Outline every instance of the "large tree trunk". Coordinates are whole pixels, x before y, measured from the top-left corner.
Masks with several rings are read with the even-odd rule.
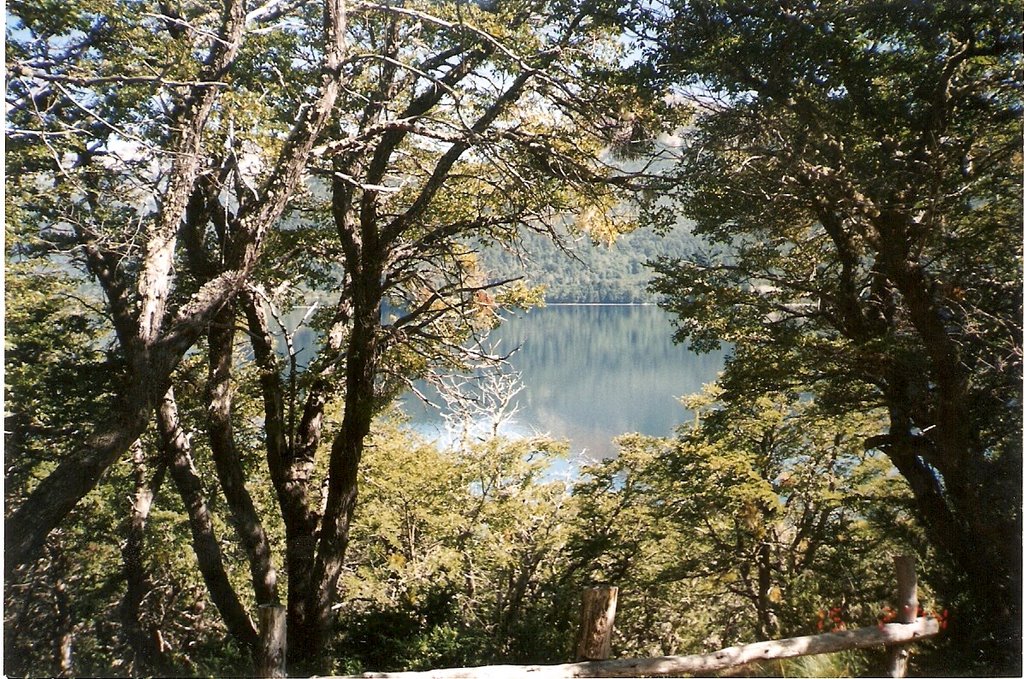
[[[158,424],[173,478],[187,510],[193,538],[193,545],[199,567],[213,602],[217,607],[229,632],[243,648],[253,650],[258,642],[258,632],[232,586],[224,568],[222,555],[200,479],[193,466],[189,441],[180,425],[173,390],[169,390],[158,411]]]
[[[85,444],[78,448],[38,485],[29,497],[6,519],[4,533],[5,567],[7,577],[11,577],[14,569],[36,557],[42,548],[47,536],[94,486],[109,466],[122,456],[146,429],[153,409],[145,385],[137,382],[128,391],[118,406],[119,412],[113,419],[101,425]]]
[[[985,602],[986,611],[958,622],[980,644],[991,643],[1007,652],[1007,643],[1015,665],[1020,668],[1020,541],[1019,508],[1005,506],[995,491],[994,479],[986,478],[986,468],[994,468],[975,428],[970,404],[971,372],[960,353],[955,332],[943,319],[944,302],[938,287],[919,263],[910,260],[898,245],[911,227],[909,217],[890,216],[878,226],[883,238],[879,262],[903,300],[909,320],[928,360],[928,376],[915,375],[909,366],[896,376],[890,392],[890,445],[885,450],[911,486],[925,526],[933,543],[948,554],[962,575],[960,586],[973,592],[974,602]],[[931,389],[926,411],[922,412],[921,391]],[[908,386],[915,383],[917,392]]]
[[[329,466],[328,494],[324,516],[322,520],[308,606],[309,617],[303,630],[288,630],[299,657],[320,660],[325,652],[332,621],[332,609],[349,539],[349,532],[357,498],[359,465],[377,406],[376,381],[379,364],[379,344],[380,303],[379,277],[372,276],[369,295],[357,295],[356,310],[346,358],[346,388],[345,409],[341,427],[332,444]]]
[[[309,485],[312,478],[315,454],[320,443],[324,408],[327,401],[327,387],[322,374],[312,387],[304,404],[302,416],[297,431],[288,426],[285,411],[298,405],[294,403],[286,404],[284,383],[264,310],[255,295],[249,293],[244,301],[250,340],[259,369],[264,406],[267,463],[277,496],[286,533],[285,566],[288,580],[287,601],[287,629],[292,639],[299,639],[306,634],[315,616],[310,609],[319,515],[312,505]],[[295,651],[292,655],[300,665],[305,655]]]
[[[131,326],[137,332],[125,349],[133,374],[128,375],[129,392],[120,411],[122,415],[105,426],[101,425],[90,439],[48,477],[5,524],[7,570],[25,562],[41,548],[46,536],[96,483],[103,472],[124,454],[145,429],[156,402],[146,386],[156,382],[159,395],[163,393],[161,377],[168,376],[179,356],[163,376],[149,375],[154,363],[151,354],[159,337],[172,279],[170,274],[175,237],[203,159],[200,146],[208,117],[218,93],[217,88],[200,86],[175,112],[174,163],[141,268],[138,285],[141,308],[137,321],[128,322],[123,316],[129,312],[121,303],[121,294],[111,295],[111,308],[121,312],[116,324],[120,330]],[[220,34],[204,64],[200,79],[215,80],[231,64],[237,53],[245,23],[244,3],[239,0],[229,0],[225,6]],[[121,281],[116,281],[114,287],[122,289]],[[104,286],[109,296],[112,288]]]
[[[877,214],[871,223],[875,229],[871,295],[866,301],[841,290],[838,328],[850,339],[861,344],[891,342],[893,338],[910,334],[921,347],[915,357],[926,360],[926,370],[894,351],[882,356],[886,368],[879,381],[889,413],[889,434],[868,439],[865,445],[883,450],[911,488],[921,521],[931,542],[954,564],[953,571],[962,575],[950,591],[971,590],[973,602],[988,602],[989,609],[983,614],[970,613],[958,623],[976,628],[972,636],[994,636],[980,630],[987,628],[1019,639],[1020,597],[1020,514],[992,495],[992,479],[985,479],[984,468],[994,469],[977,437],[971,410],[971,368],[963,362],[956,333],[960,332],[942,296],[943,289],[911,254],[917,228],[914,218],[892,207]],[[854,269],[856,255],[849,247],[851,235],[844,227],[842,206],[815,200],[815,213],[827,230],[845,271]],[[816,191],[813,180],[807,179],[807,189]]]
[[[940,479],[922,454],[920,443],[908,439],[905,427],[893,426],[893,443],[884,449],[912,489],[919,517],[931,543],[950,560],[952,581],[946,587],[948,597],[960,592],[971,592],[968,601],[973,607],[954,609],[949,634],[963,640],[963,644],[996,667],[1020,667],[1021,618],[1020,613],[1020,528],[1008,526],[998,516],[1008,508],[994,506],[988,515],[976,507],[967,512],[958,511],[967,503],[986,501],[956,493],[957,484],[947,485],[944,477]]]
[[[233,358],[235,313],[232,305],[223,309],[214,320],[209,331],[209,378],[207,387],[208,411],[207,427],[214,461],[221,487],[233,516],[235,528],[248,557],[251,576],[258,605],[272,605],[278,603],[277,574],[272,564],[270,546],[260,518],[245,484],[246,476],[234,439],[231,419],[232,413],[231,370]]]
[[[130,670],[135,675],[161,674],[163,665],[163,648],[158,642],[158,630],[149,628],[143,621],[142,603],[153,588],[152,580],[146,567],[143,554],[146,523],[157,493],[163,481],[167,467],[166,455],[160,460],[151,480],[146,478],[147,471],[142,443],[136,442],[131,450],[135,481],[135,491],[131,507],[131,515],[127,522],[126,536],[121,550],[126,586],[126,591],[119,608],[122,628],[131,651]]]

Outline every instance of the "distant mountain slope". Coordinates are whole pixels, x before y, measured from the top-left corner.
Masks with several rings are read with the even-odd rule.
[[[545,285],[547,303],[640,303],[656,301],[656,297],[645,289],[652,275],[646,263],[660,256],[681,256],[699,249],[699,240],[691,234],[689,224],[681,224],[663,237],[648,229],[641,229],[621,236],[611,246],[595,245],[586,238],[569,244],[576,259],[561,250],[546,237],[531,233],[523,236],[523,243],[528,259],[524,262],[508,252],[495,248],[483,248],[478,259],[493,280],[522,276],[528,285]]]

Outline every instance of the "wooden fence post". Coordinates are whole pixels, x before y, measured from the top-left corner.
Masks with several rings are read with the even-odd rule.
[[[894,557],[897,580],[897,601],[896,622],[905,624],[915,622],[918,610],[917,583],[915,568],[915,557],[907,555]],[[889,671],[889,676],[896,678],[907,677],[909,654],[908,645],[891,646],[888,651]]]
[[[279,605],[261,605],[258,610],[260,634],[255,663],[255,673],[257,677],[279,679],[286,677],[286,609]]]
[[[592,660],[604,660],[609,658],[611,653],[611,641],[617,602],[618,586],[596,586],[584,589],[582,599],[581,627],[575,656],[577,661]]]

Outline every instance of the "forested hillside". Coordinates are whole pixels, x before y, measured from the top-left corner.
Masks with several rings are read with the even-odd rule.
[[[595,242],[586,236],[562,235],[568,242],[564,250],[549,238],[528,232],[523,233],[522,253],[518,254],[498,248],[486,248],[481,251],[480,262],[484,271],[495,280],[522,277],[526,285],[543,287],[545,301],[552,303],[653,303],[658,297],[647,289],[654,274],[648,264],[662,257],[691,256],[707,248],[691,232],[689,224],[683,222],[664,235],[646,227],[618,235],[612,243]]]

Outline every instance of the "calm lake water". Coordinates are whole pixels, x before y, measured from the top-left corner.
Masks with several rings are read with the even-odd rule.
[[[556,438],[569,440],[575,457],[600,458],[616,454],[612,438],[629,431],[664,437],[692,416],[677,400],[682,396],[700,391],[704,384],[715,380],[723,364],[724,352],[699,355],[671,342],[672,327],[668,315],[657,306],[546,306],[510,319],[491,335],[505,351],[520,346],[509,362],[521,375],[523,389],[517,396],[519,410],[506,430],[512,433],[544,433]],[[427,409],[413,397],[404,398],[404,407],[415,428],[429,435],[441,435],[442,417],[436,410]]]

